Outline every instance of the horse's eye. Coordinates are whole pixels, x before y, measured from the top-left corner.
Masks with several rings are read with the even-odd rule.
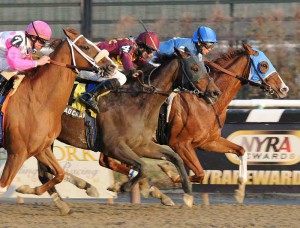
[[[192,71],[197,73],[199,71],[199,67],[198,66],[194,64],[194,65],[191,66],[191,69]]]
[[[83,46],[82,48],[87,51],[91,48],[88,46]]]

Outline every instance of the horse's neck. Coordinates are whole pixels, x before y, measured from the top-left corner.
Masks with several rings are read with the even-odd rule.
[[[167,65],[163,66],[160,67],[153,71],[151,76],[150,77],[151,85],[155,86],[158,90],[158,92],[161,92],[166,94],[171,92],[174,80],[178,77],[179,63],[177,60],[171,60]],[[158,115],[161,106],[167,98],[167,95],[146,95],[148,100],[141,99],[140,101],[144,106],[143,112],[156,123],[158,119],[154,116]]]
[[[28,79],[27,83],[30,83],[29,87],[31,87],[33,91],[28,94],[30,96],[38,96],[41,104],[46,105],[46,104],[53,105],[57,105],[65,100],[63,105],[65,105],[71,92],[75,78],[74,73],[69,69],[65,67],[59,66],[52,64],[48,64],[41,67],[34,75],[31,79]],[[51,59],[53,59],[56,61],[66,63],[70,63],[71,59],[69,52],[67,45],[60,48],[51,55]]]
[[[219,88],[221,90],[222,94],[217,103],[217,110],[220,112],[224,110],[226,110],[230,103],[232,101],[239,91],[241,89],[242,85],[241,81],[234,77],[227,74],[218,72],[215,76],[215,83]],[[240,76],[244,73],[247,62],[246,56],[238,59],[236,63],[227,68],[226,69]]]

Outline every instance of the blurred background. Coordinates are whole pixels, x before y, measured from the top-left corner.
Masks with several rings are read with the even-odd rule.
[[[69,26],[76,29],[95,42],[107,40],[114,38],[130,36],[136,36],[145,30],[137,19],[142,20],[148,30],[155,31],[162,41],[175,37],[191,37],[194,30],[203,25],[213,28],[217,33],[219,43],[211,54],[206,57],[213,60],[220,52],[224,52],[229,47],[238,48],[242,42],[247,42],[265,52],[290,89],[287,99],[300,99],[300,56],[299,52],[300,26],[300,2],[296,0],[292,1],[266,0],[257,1],[229,0],[210,1],[200,0],[171,1],[167,0],[146,0],[142,1],[134,0],[129,1],[121,0],[1,0],[0,7],[0,30],[24,30],[32,20],[45,20],[53,27],[54,38],[60,38],[64,36],[62,29]],[[264,94],[258,89],[250,89],[245,85],[236,98],[241,99],[266,98]]]

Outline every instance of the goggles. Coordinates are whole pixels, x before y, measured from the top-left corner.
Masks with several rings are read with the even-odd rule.
[[[207,49],[212,49],[214,47],[215,43],[202,43],[203,47],[205,47]]]
[[[140,46],[148,53],[146,54],[150,54],[155,51],[155,50],[145,45]]]
[[[41,45],[45,45],[49,42],[48,41],[40,37],[36,36],[37,37],[33,37],[33,39],[37,40]]]

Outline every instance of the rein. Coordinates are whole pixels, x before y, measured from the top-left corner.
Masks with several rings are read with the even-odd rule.
[[[188,76],[183,66],[182,60],[180,60],[179,64],[183,72],[184,77],[185,77],[194,89],[193,91],[184,88],[183,85],[183,79],[182,82],[182,87],[179,89],[164,91],[152,85],[150,80],[151,76],[153,73],[158,67],[154,67],[150,73],[148,78],[148,82],[146,83],[138,77],[136,78],[143,89],[144,90],[131,90],[119,88],[116,92],[127,93],[136,93],[153,94],[157,94],[165,96],[169,96],[172,92],[180,94],[183,93],[188,93],[194,95],[201,96],[205,96],[205,92],[198,90],[194,83],[191,80]],[[142,77],[144,80],[144,72],[142,71],[138,71],[139,73]],[[209,83],[207,87],[208,89],[209,85]]]
[[[205,63],[221,71],[226,74],[231,76],[241,81],[242,83],[252,85],[250,86],[258,87],[265,90],[266,91],[271,94],[274,92],[272,88],[268,84],[261,76],[255,67],[254,68],[261,81],[261,83],[254,82],[250,80],[240,76],[226,69],[215,63],[214,62],[205,60]],[[253,64],[253,62],[250,57],[251,64]],[[268,81],[270,80],[269,78]]]

